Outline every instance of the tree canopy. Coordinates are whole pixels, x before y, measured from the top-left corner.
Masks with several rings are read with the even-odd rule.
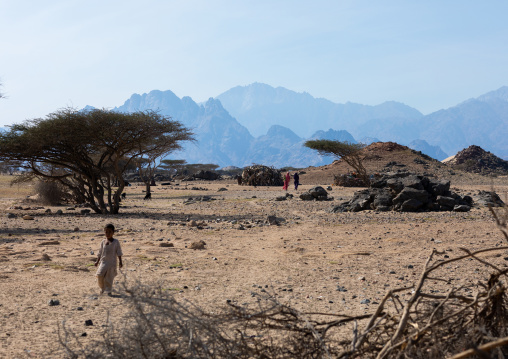
[[[328,140],[320,139],[318,140],[309,140],[304,143],[304,146],[317,151],[322,155],[332,155],[343,160],[354,169],[365,184],[369,184],[369,180],[366,169],[363,164],[363,158],[360,151],[367,145],[359,143],[357,144],[344,141]]]
[[[73,192],[78,201],[88,203],[96,213],[118,213],[120,197],[125,185],[123,175],[127,168],[137,161],[154,161],[181,147],[181,141],[193,140],[192,133],[180,123],[152,111],[135,112],[129,114],[97,109],[84,111],[66,108],[47,115],[46,117],[27,121],[22,124],[13,125],[8,132],[0,134],[0,160],[20,161],[20,167],[28,170],[31,176],[59,181]]]

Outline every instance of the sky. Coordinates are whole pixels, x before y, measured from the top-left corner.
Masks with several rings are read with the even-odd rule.
[[[426,114],[452,106],[508,84],[508,0],[483,1],[341,0],[148,0],[142,1],[120,0],[0,0],[0,92],[5,96],[0,101],[0,126],[23,122],[28,119],[39,118],[64,107],[81,108],[88,105],[100,108],[111,108],[122,105],[133,93],[147,93],[153,90],[172,90],[178,97],[189,96],[198,103],[215,97],[233,87],[259,82],[327,99],[337,103],[353,102],[368,105],[376,105],[386,101],[402,102]]]

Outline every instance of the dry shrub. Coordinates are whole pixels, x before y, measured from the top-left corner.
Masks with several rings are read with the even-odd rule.
[[[127,310],[126,316],[106,329],[101,339],[84,347],[80,345],[78,336],[64,329],[60,342],[68,357],[105,358],[328,358],[495,358],[508,358],[508,302],[506,282],[508,269],[501,269],[481,256],[508,249],[508,245],[473,251],[463,248],[463,255],[445,260],[437,257],[442,254],[434,250],[429,257],[418,281],[413,286],[390,290],[371,314],[355,317],[325,313],[303,313],[289,306],[280,303],[271,295],[256,295],[257,303],[249,306],[228,305],[220,310],[220,314],[210,314],[189,303],[180,303],[161,286],[122,283],[119,288]],[[493,273],[481,282],[459,287],[454,286],[444,268],[450,264],[467,260],[469,270],[488,267]],[[499,228],[508,243],[508,211],[506,207],[491,211]],[[448,286],[448,293],[440,295],[432,290],[434,281],[444,281]],[[408,302],[402,302],[397,293],[413,289]]]
[[[48,181],[40,180],[35,183],[35,191],[38,196],[40,202],[47,205],[57,205],[65,201],[69,200],[69,194],[61,184],[57,182],[53,181]]]

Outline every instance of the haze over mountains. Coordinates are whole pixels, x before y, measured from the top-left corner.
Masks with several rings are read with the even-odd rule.
[[[318,166],[331,163],[333,158],[319,156],[316,152],[303,147],[303,143],[310,138],[324,138],[355,142],[392,141],[406,145],[441,160],[473,144],[480,146],[502,158],[508,158],[508,90],[506,86],[474,99],[470,99],[456,106],[424,116],[419,111],[404,104],[392,101],[373,106],[351,103],[337,104],[325,99],[315,98],[307,93],[298,93],[281,87],[275,88],[265,84],[255,83],[247,86],[237,86],[201,104],[197,104],[189,97],[178,98],[173,92],[155,90],[143,95],[134,94],[122,105],[114,110],[130,112],[151,109],[167,115],[193,129],[197,142],[185,144],[183,152],[172,154],[172,158],[186,159],[188,163],[216,163],[222,167],[232,165],[242,167],[256,163],[278,167],[291,166],[297,167]]]

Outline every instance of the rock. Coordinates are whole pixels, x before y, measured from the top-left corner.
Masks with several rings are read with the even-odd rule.
[[[174,247],[174,244],[172,243],[163,242],[159,244],[159,247]]]
[[[404,202],[400,205],[400,211],[405,212],[415,212],[422,208],[424,204],[418,200],[413,198],[414,199],[409,199]]]
[[[59,210],[56,211],[55,214],[60,215],[64,214],[63,213],[63,211],[59,209]]]
[[[51,259],[48,254],[44,253],[41,258],[42,261],[51,261]]]
[[[455,204],[455,199],[451,197],[441,196],[437,196],[436,198],[436,202],[441,206],[446,208],[453,209],[456,203]]]
[[[21,218],[23,218],[23,220],[34,220],[34,217],[29,215],[25,215]]]
[[[194,220],[192,220],[187,223],[187,227],[197,227],[197,222]]]
[[[279,225],[278,220],[277,222],[277,217],[272,215],[269,215],[267,218],[268,223],[271,225]]]
[[[94,325],[92,320],[90,319],[85,321],[85,326],[92,326]]]
[[[471,207],[467,205],[455,205],[453,209],[454,212],[466,212],[470,211]]]
[[[415,189],[411,187],[406,187],[391,201],[396,205],[400,203],[400,204],[408,200],[413,199],[414,199],[424,204],[428,203],[429,199],[429,193],[424,190]]]
[[[229,189],[225,188],[220,188],[216,191],[219,192],[226,191]]]
[[[286,196],[279,196],[275,198],[275,201],[285,201],[287,199]]]
[[[55,240],[52,241],[47,241],[39,243],[39,246],[56,245],[59,245],[60,243],[59,241]]]
[[[52,299],[48,301],[48,305],[51,306],[58,306],[60,303],[60,301],[56,299]]]
[[[74,232],[78,232],[80,230],[79,227],[75,227],[74,230]]]
[[[89,209],[81,209],[80,212],[80,214],[84,215],[87,214],[91,213],[91,210]]]
[[[48,209],[45,210],[45,213],[52,213],[52,210],[48,208]]]
[[[326,197],[328,196],[328,192],[322,187],[321,186],[317,186],[312,188],[307,192],[310,193],[316,199],[320,197]]]
[[[205,249],[206,243],[202,240],[198,240],[200,241],[193,241],[190,245],[189,247],[190,249],[199,250]]]
[[[370,300],[369,299],[365,299],[361,301],[360,304],[369,304],[370,302]]]
[[[306,192],[302,194],[301,193],[300,198],[301,200],[308,201],[314,200],[314,198],[310,193]]]
[[[6,217],[10,219],[15,218],[16,218],[18,217],[14,214],[12,213],[8,213],[7,212]]]

